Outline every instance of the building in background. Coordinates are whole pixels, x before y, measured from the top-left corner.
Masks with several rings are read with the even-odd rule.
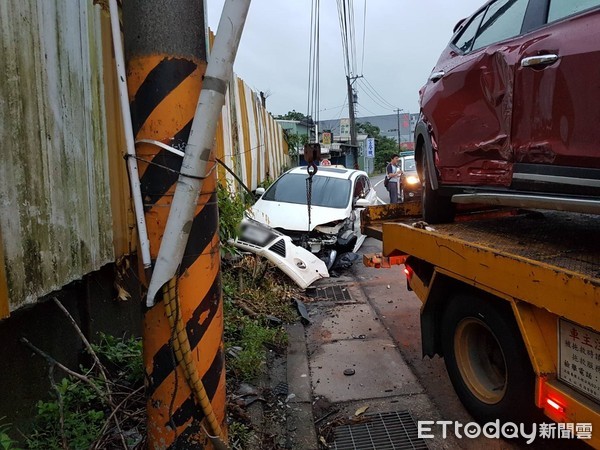
[[[346,159],[346,166],[359,168],[370,174],[374,171],[373,157],[367,157],[366,146],[367,134],[357,134],[357,146],[355,150],[350,144],[350,120],[346,118],[330,120],[323,120],[318,122],[320,136],[324,133],[330,133],[332,141],[330,147],[335,150],[340,149],[340,159]],[[381,137],[386,137],[400,143],[401,149],[414,150],[413,134],[420,114],[411,114],[400,111],[399,113],[387,115],[361,117],[356,119],[357,124],[368,123],[379,128]]]
[[[301,135],[308,136],[311,126],[307,121],[293,120],[280,119],[276,119],[276,123],[277,121],[283,130],[292,135]]]
[[[413,140],[414,130],[418,120],[419,114],[400,111],[400,113],[385,115],[371,116],[361,117],[356,119],[356,123],[364,123],[368,122],[380,129],[381,136],[387,137],[400,143],[402,147],[410,150],[414,149],[414,145]],[[349,141],[350,136],[349,125],[349,119],[345,118],[340,119],[326,120],[319,121],[319,130],[331,130],[334,142],[344,142]]]

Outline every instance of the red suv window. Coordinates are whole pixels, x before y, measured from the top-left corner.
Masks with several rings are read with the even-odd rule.
[[[550,3],[548,15],[548,23],[558,20],[596,6],[600,6],[600,1],[596,0],[552,0]]]

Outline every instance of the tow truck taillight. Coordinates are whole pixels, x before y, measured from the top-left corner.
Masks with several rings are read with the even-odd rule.
[[[412,286],[411,288],[410,282],[412,278],[414,272],[412,268],[408,265],[405,262],[404,274],[405,272],[407,283],[407,289],[408,291],[412,291]]]
[[[546,398],[546,404],[554,410],[561,413],[564,413],[565,408],[558,403],[554,400],[550,398]]]

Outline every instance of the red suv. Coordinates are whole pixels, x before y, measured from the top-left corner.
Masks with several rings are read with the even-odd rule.
[[[454,35],[433,70],[426,85],[420,91],[421,116],[415,131],[416,158],[423,189],[423,216],[426,221],[433,223],[453,220],[456,203],[476,203],[600,213],[600,0],[494,0],[487,3],[470,17],[456,24]]]

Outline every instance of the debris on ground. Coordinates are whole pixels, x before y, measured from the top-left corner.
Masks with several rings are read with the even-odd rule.
[[[307,309],[303,302],[295,298],[294,300],[296,307],[298,311],[301,316],[301,321],[303,325],[307,325],[311,323],[308,313]]]

